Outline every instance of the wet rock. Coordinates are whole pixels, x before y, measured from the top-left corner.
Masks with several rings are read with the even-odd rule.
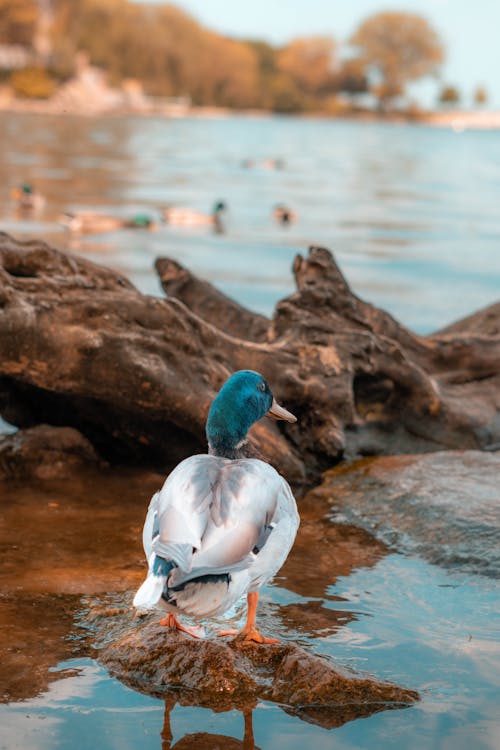
[[[82,466],[104,466],[90,442],[75,429],[67,427],[55,427],[48,425],[38,425],[29,429],[19,431],[10,435],[0,436],[0,479],[27,478],[48,479],[70,477]]]
[[[321,485],[314,490],[315,496],[331,506],[330,518],[347,523],[349,528],[354,524],[373,534],[382,542],[405,552],[422,555],[431,562],[453,569],[497,577],[500,573],[500,453],[485,453],[477,451],[450,451],[421,455],[410,455],[369,458],[327,472]]]
[[[213,638],[196,640],[158,624],[158,615],[148,615],[142,622],[128,609],[105,617],[99,604],[97,611],[90,609],[87,618],[95,630],[94,637],[99,650],[98,657],[113,675],[135,689],[158,696],[174,691],[177,700],[182,704],[204,706],[220,711],[236,708],[244,711],[258,699],[273,700],[304,718],[318,722],[325,726],[335,726],[346,721],[384,709],[412,705],[419,697],[415,691],[350,671],[291,643],[263,646],[226,639]]]
[[[298,255],[293,265],[298,291],[278,304],[264,341],[263,331],[268,322],[243,311],[206,284],[190,276],[183,287],[183,272],[164,259],[159,266],[170,297],[161,300],[140,294],[123,276],[76,257],[68,256],[40,242],[19,243],[6,236],[0,236],[0,413],[15,425],[27,427],[44,422],[79,429],[107,460],[169,466],[187,455],[206,450],[204,427],[209,405],[220,386],[233,370],[248,368],[263,372],[278,398],[299,418],[294,426],[263,421],[254,427],[250,437],[259,451],[295,484],[313,478],[344,456],[432,451],[444,448],[490,448],[500,442],[500,339],[492,322],[485,336],[473,330],[442,333],[426,338],[413,334],[384,312],[355,297],[327,249],[311,248],[307,258]]]

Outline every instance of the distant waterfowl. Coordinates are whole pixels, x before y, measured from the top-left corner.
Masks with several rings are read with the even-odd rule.
[[[120,229],[151,229],[155,228],[156,224],[150,216],[143,214],[138,214],[130,218],[125,218],[97,213],[85,212],[79,212],[77,213],[65,213],[60,217],[59,222],[72,232],[81,234],[102,233],[116,231]]]
[[[296,221],[296,215],[294,211],[282,204],[279,204],[274,207],[273,212],[273,216],[278,223],[284,225],[288,225]]]
[[[206,425],[209,453],[186,458],[171,473],[161,489],[151,500],[143,531],[143,545],[149,565],[148,576],[135,595],[134,606],[148,609],[161,605],[169,612],[163,624],[199,637],[199,629],[182,625],[177,616],[182,613],[198,618],[223,614],[243,596],[247,596],[247,622],[239,635],[244,639],[269,644],[276,640],[262,636],[256,626],[258,590],[277,573],[286,559],[293,543],[299,523],[295,500],[288,484],[272,467],[260,459],[248,457],[251,453],[247,440],[247,433],[252,424],[266,416],[295,423],[296,418],[276,402],[265,379],[257,372],[245,370],[234,373],[225,383],[211,405]],[[238,634],[233,630],[226,630],[219,635]]]
[[[22,183],[22,184],[12,189],[11,193],[12,197],[16,200],[18,209],[25,212],[37,212],[42,210],[45,205],[45,198],[40,193],[35,190],[31,184],[27,183]]]
[[[163,220],[168,224],[182,226],[213,226],[216,232],[223,232],[222,214],[226,211],[227,207],[223,201],[217,201],[214,205],[211,213],[207,214],[194,209],[185,207],[167,206],[161,212]]]
[[[247,169],[256,168],[260,168],[266,170],[276,170],[283,169],[285,165],[283,159],[277,158],[268,158],[260,160],[248,159],[244,159],[241,163],[242,167]]]
[[[284,168],[284,161],[279,158],[271,158],[269,159],[264,159],[261,164],[262,168],[270,170],[278,170]]]

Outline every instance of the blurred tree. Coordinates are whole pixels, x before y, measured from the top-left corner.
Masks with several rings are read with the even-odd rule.
[[[287,114],[302,112],[308,109],[309,105],[309,101],[299,89],[293,79],[289,76],[283,73],[276,73],[269,81],[269,85],[267,93],[267,106],[275,112]]]
[[[112,81],[116,82],[126,78],[137,78],[143,82],[146,90],[151,94],[168,96],[189,94],[195,104],[203,105],[216,104],[224,106],[255,106],[257,100],[258,62],[255,52],[245,43],[227,39],[202,27],[196,20],[173,5],[142,5],[120,0],[55,0],[56,10],[54,28],[55,65],[61,75],[68,75],[77,50],[86,50],[92,63],[101,66],[109,72]]]
[[[407,83],[437,71],[444,58],[444,50],[440,38],[424,17],[415,14],[400,12],[383,12],[370,17],[361,24],[351,39],[351,43],[359,49],[361,58],[377,78],[372,90],[378,98],[380,106],[384,107],[396,97],[404,94]]]
[[[299,89],[310,95],[315,95],[326,93],[334,87],[334,69],[336,54],[336,43],[332,37],[322,36],[297,38],[280,50],[277,57],[277,67],[281,72],[289,75]]]
[[[477,86],[474,92],[474,103],[479,106],[485,105],[488,101],[488,94],[486,90],[483,86]]]
[[[441,90],[439,94],[438,100],[440,104],[449,105],[454,106],[458,104],[460,100],[460,93],[458,89],[454,86],[450,85],[444,85]]]
[[[38,14],[37,0],[0,0],[0,43],[5,44],[19,44],[27,46],[31,45],[36,26]]]
[[[34,67],[28,67],[11,74],[9,82],[16,95],[24,98],[43,99],[49,98],[55,92],[55,81],[45,69]]]
[[[365,63],[359,58],[351,58],[343,61],[336,75],[336,86],[339,91],[352,95],[367,93],[369,90],[368,80]]]

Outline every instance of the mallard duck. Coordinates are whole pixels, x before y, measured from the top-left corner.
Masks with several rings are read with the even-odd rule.
[[[206,427],[208,454],[194,455],[181,462],[171,473],[160,490],[151,500],[143,531],[143,545],[149,565],[148,576],[135,595],[134,607],[149,609],[159,604],[170,612],[161,623],[199,637],[199,629],[183,625],[177,617],[183,613],[193,617],[208,617],[225,613],[243,594],[247,596],[247,622],[239,635],[244,639],[262,643],[277,642],[263,636],[256,627],[257,591],[274,576],[284,563],[292,546],[299,523],[296,503],[288,484],[272,466],[257,458],[251,458],[247,437],[248,428],[266,415],[275,419],[296,422],[296,417],[276,402],[264,377],[257,372],[244,370],[233,374],[224,384],[210,407]],[[233,630],[226,630],[219,635],[238,634]]]
[[[162,217],[165,223],[174,225],[185,226],[213,226],[215,231],[221,233],[224,229],[222,221],[222,214],[226,211],[227,207],[223,201],[219,201],[214,204],[211,214],[207,214],[190,208],[184,207],[168,206],[161,210]]]
[[[136,215],[129,219],[120,217],[88,212],[80,213],[65,213],[60,217],[59,222],[72,232],[81,234],[104,233],[114,231],[125,228],[132,229],[154,229],[156,225],[153,219],[149,216],[142,214]]]
[[[31,184],[27,183],[22,183],[22,184],[12,189],[11,193],[12,197],[16,200],[18,209],[25,212],[37,212],[42,210],[45,205],[45,198],[40,193],[35,190]]]
[[[285,164],[283,160],[279,158],[269,158],[258,161],[251,159],[245,159],[241,162],[241,166],[246,169],[256,168],[260,167],[261,169],[268,170],[280,170],[284,168]]]
[[[273,216],[278,223],[282,225],[288,225],[292,223],[296,220],[296,215],[294,211],[282,204],[279,204],[274,207],[273,212]]]

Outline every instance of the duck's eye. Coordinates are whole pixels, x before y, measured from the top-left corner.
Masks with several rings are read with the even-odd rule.
[[[260,382],[258,385],[258,389],[263,392],[266,390],[266,384],[264,382]]]

